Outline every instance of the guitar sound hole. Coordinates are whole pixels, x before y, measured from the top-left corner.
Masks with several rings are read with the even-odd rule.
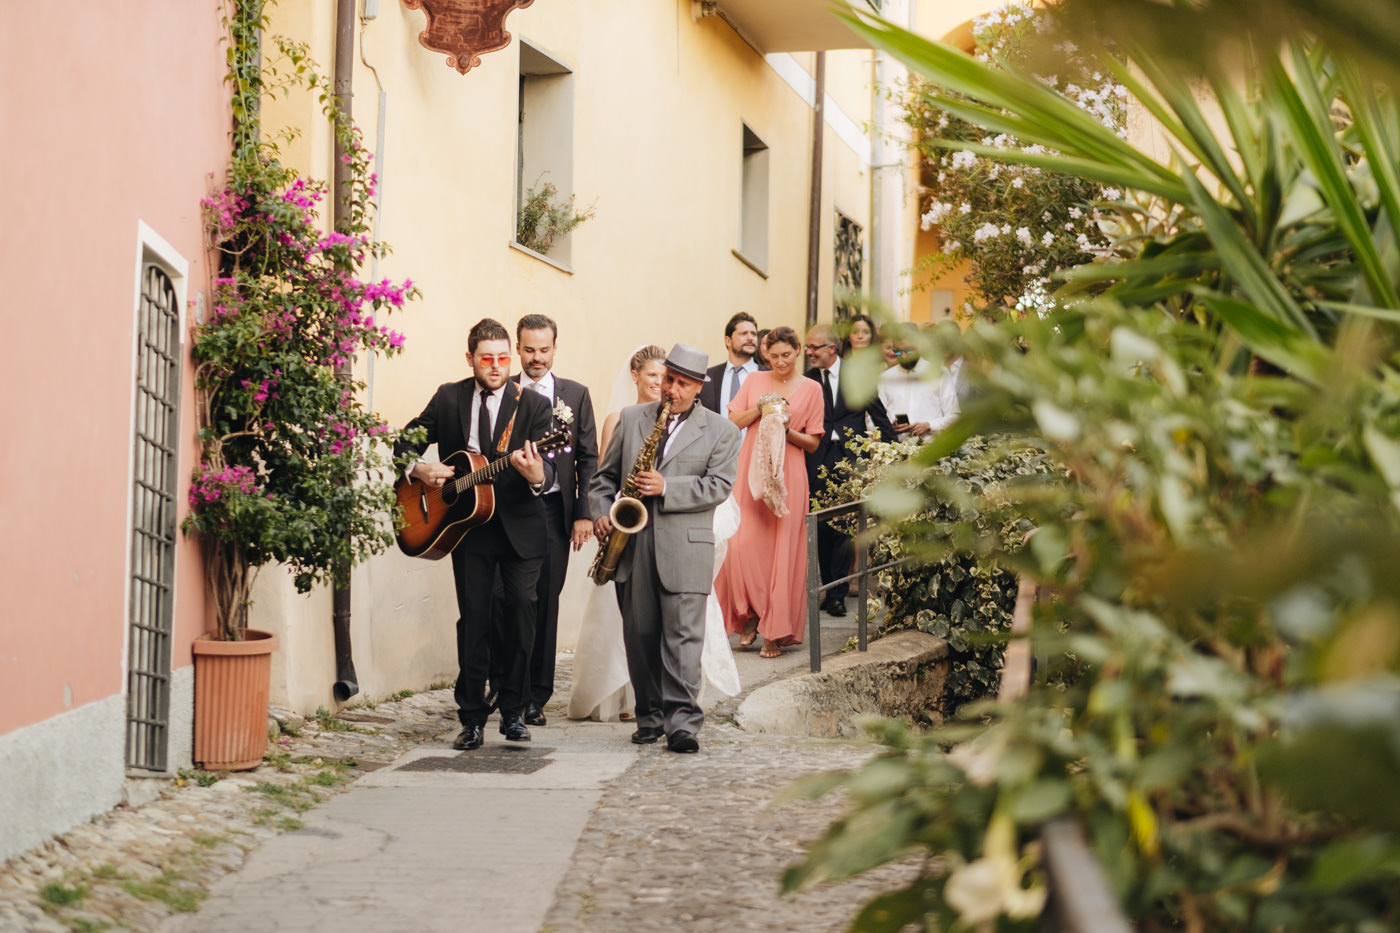
[[[454,504],[458,497],[453,483],[448,483],[442,487],[441,496],[441,500],[446,506],[450,507]]]

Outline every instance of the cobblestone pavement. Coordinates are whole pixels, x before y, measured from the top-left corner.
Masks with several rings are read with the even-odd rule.
[[[748,735],[730,724],[706,725],[699,756],[676,755],[652,748],[609,789],[580,839],[542,930],[551,933],[717,933],[721,931],[791,931],[797,933],[846,930],[859,907],[878,893],[900,887],[913,877],[920,863],[912,860],[890,865],[843,884],[818,887],[783,897],[778,893],[781,875],[841,812],[839,797],[774,804],[773,797],[799,776],[855,765],[870,754],[869,746],[768,735]]]
[[[913,863],[892,866],[854,881],[779,898],[778,879],[783,871],[840,812],[839,799],[769,805],[774,795],[799,775],[853,765],[871,752],[867,746],[744,733],[729,721],[738,700],[727,700],[709,714],[700,755],[672,755],[655,746],[643,749],[625,773],[606,788],[581,837],[542,930],[552,933],[676,930],[843,930],[866,898],[900,884],[916,869]],[[260,768],[201,786],[198,775],[164,784],[155,800],[136,807],[122,807],[0,866],[0,931],[100,931],[149,933],[169,918],[198,909],[212,883],[242,867],[247,854],[275,835],[301,828],[300,815],[355,779],[426,743],[445,745],[457,731],[451,690],[437,690],[302,722],[296,716]],[[560,718],[567,700],[571,657],[560,656],[558,691],[547,712]]]

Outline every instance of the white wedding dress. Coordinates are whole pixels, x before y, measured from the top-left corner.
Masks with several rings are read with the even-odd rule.
[[[635,695],[629,678],[622,632],[622,620],[613,583],[609,582],[589,593],[583,612],[574,661],[573,683],[567,713],[568,718],[613,721],[633,716],[635,709]],[[705,637],[702,652],[702,702],[707,691],[714,690],[725,696],[734,696],[741,690],[738,673],[718,602],[712,590],[707,600]],[[728,541],[738,529],[740,518],[738,505],[732,495],[715,510],[713,525],[716,541],[713,575],[717,575],[725,556]]]

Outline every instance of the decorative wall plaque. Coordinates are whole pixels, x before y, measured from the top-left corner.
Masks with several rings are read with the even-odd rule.
[[[503,27],[506,16],[518,8],[528,7],[534,0],[402,0],[409,9],[422,9],[427,17],[427,28],[419,34],[419,41],[426,49],[447,53],[447,64],[463,74],[480,63],[480,55],[507,48],[513,36]]]

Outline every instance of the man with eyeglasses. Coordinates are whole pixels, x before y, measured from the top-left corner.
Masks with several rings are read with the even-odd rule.
[[[456,631],[459,672],[455,692],[462,729],[452,745],[457,750],[471,750],[482,746],[489,708],[484,691],[493,650],[499,652],[498,667],[505,672],[499,691],[500,733],[513,742],[531,740],[521,716],[529,698],[529,658],[536,620],[538,580],[546,546],[546,519],[540,497],[555,481],[554,465],[540,456],[534,444],[548,432],[551,408],[543,396],[509,381],[511,341],[507,329],[490,318],[479,321],[469,332],[467,358],[472,368],[471,378],[440,386],[427,406],[405,429],[424,428],[427,440],[421,445],[399,442],[395,455],[420,454],[427,444],[436,443],[442,456],[466,450],[492,460],[508,457],[511,465],[493,480],[494,512],[490,519],[468,531],[451,553],[459,614]],[[452,465],[419,459],[408,473],[430,488],[443,488],[456,471]],[[492,616],[493,585],[498,573],[503,589],[503,610]]]
[[[883,440],[894,440],[896,435],[885,408],[877,398],[861,409],[848,406],[841,384],[841,360],[838,354],[839,344],[831,327],[820,323],[808,332],[805,347],[810,367],[805,374],[822,386],[825,415],[823,436],[816,450],[805,455],[810,489],[815,496],[829,484],[840,481],[835,471],[838,464],[855,456],[846,446],[848,436],[865,434],[867,414]],[[818,528],[818,556],[823,584],[850,574],[853,554],[851,538],[824,521]],[[845,599],[849,592],[849,583],[841,583],[827,590],[821,608],[831,616],[846,615]],[[827,479],[823,480],[818,476],[823,465],[827,468]]]

